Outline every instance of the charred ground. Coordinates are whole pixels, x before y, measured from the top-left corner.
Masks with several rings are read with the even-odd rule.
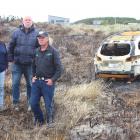
[[[27,112],[25,92],[25,88],[24,81],[22,81],[22,97],[20,111],[16,112],[13,110],[11,102],[7,102],[8,98],[11,98],[11,88],[10,73],[7,75],[6,86],[6,92],[7,110],[0,112],[0,139],[12,140],[41,139],[51,139],[53,140],[58,139],[65,140],[63,139],[82,140],[136,140],[140,139],[140,119],[139,121],[140,115],[140,84],[138,79],[130,84],[128,84],[124,81],[110,81],[106,83],[102,81],[94,81],[94,67],[93,60],[95,52],[98,47],[100,42],[104,39],[107,34],[101,31],[96,31],[92,29],[80,28],[74,28],[58,26],[54,25],[42,24],[37,24],[36,26],[41,29],[49,31],[50,35],[53,39],[53,46],[57,48],[60,52],[61,57],[64,68],[64,73],[63,75],[57,84],[57,87],[55,99],[55,118],[56,126],[53,128],[47,128],[46,126],[40,127],[34,127],[33,122],[33,116],[31,112]],[[8,43],[10,37],[9,36],[15,27],[15,23],[14,26],[4,24],[1,29],[1,39]]]

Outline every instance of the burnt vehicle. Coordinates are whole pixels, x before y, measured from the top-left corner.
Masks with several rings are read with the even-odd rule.
[[[140,75],[140,31],[126,31],[128,32],[117,33],[108,37],[104,40],[102,42],[96,53],[94,58],[95,70],[95,77],[102,78],[134,78]]]

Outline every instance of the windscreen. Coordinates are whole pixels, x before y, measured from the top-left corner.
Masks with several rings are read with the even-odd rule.
[[[122,56],[126,55],[130,53],[130,44],[122,43],[113,43],[109,44],[103,44],[101,50],[101,54],[107,56]]]

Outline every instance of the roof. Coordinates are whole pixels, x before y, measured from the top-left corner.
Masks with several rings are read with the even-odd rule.
[[[133,37],[139,36],[140,38],[140,31],[125,31],[127,32],[123,32],[112,35],[107,38],[106,41],[131,41],[135,38]]]
[[[135,36],[140,35],[140,31],[128,31],[126,32],[122,32],[121,35],[130,36]]]
[[[57,18],[68,19],[69,21],[69,18],[62,17],[56,16],[48,15],[48,17]]]
[[[127,41],[131,41],[133,39],[132,36],[114,36],[108,40],[117,41],[124,41],[122,40]]]

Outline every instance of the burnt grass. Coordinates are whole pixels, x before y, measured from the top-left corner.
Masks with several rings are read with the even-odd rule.
[[[109,88],[106,90],[106,94],[104,98],[99,100],[97,104],[95,109],[91,112],[84,118],[79,121],[70,131],[75,131],[70,133],[64,130],[57,129],[57,136],[58,138],[58,133],[63,134],[60,138],[67,139],[75,139],[75,140],[79,139],[81,140],[85,138],[88,140],[95,138],[95,140],[139,140],[140,138],[140,97],[140,84],[139,80],[133,81],[130,85],[125,81],[116,80],[118,81],[108,81]],[[10,104],[5,111],[0,112],[0,136],[2,140],[5,139],[11,140],[14,139],[37,139],[38,136],[36,135],[42,128],[35,128],[33,124],[33,115],[31,112],[27,112],[27,109],[25,99],[26,97],[23,96],[20,106],[20,111],[18,112],[14,111],[14,110]],[[49,138],[48,135],[55,131],[52,128],[52,130],[45,128],[45,130],[41,131],[41,135],[40,139]],[[101,132],[96,133],[92,132],[95,128],[100,130],[100,125],[108,126]],[[87,133],[81,133],[81,126],[87,123],[85,131],[89,131],[89,127],[91,132]],[[76,126],[78,128],[75,130]],[[76,134],[74,133],[76,131]],[[57,137],[53,138],[54,139]]]
[[[54,132],[57,137],[51,137],[50,139],[54,140],[59,137],[62,140],[66,139],[77,140],[139,140],[140,138],[140,80],[138,79],[129,84],[125,80],[109,81],[106,82],[109,86],[103,98],[99,99],[96,104],[95,109],[89,113],[86,117],[81,119],[71,130],[59,129],[45,129],[38,135],[41,129],[40,127],[34,129],[33,120],[33,115],[31,112],[27,112],[26,100],[23,96],[20,106],[20,111],[16,112],[12,107],[12,102],[8,103],[6,110],[0,112],[0,140],[11,140],[44,139],[49,139],[48,135]],[[96,32],[92,30],[92,34],[85,33],[81,35],[77,34],[70,35],[67,33],[71,32],[71,28],[67,30],[61,27],[51,27],[48,25],[41,25],[38,27],[46,29],[54,30],[56,32],[50,33],[53,40],[53,46],[57,48],[60,52],[60,54],[64,68],[64,72],[62,76],[59,80],[57,86],[66,85],[66,87],[70,87],[77,84],[89,83],[95,80],[94,73],[94,66],[93,59],[96,51],[100,43],[106,36],[103,32]],[[6,96],[8,95],[11,99],[11,83],[9,83],[10,79],[7,78],[6,92]],[[85,130],[85,131],[80,127],[84,124],[87,124]],[[21,88],[25,89],[24,81]],[[8,42],[10,38],[5,38],[2,40],[6,39],[6,42]],[[100,126],[107,126],[104,129]],[[5,27],[4,29],[0,32],[4,32]],[[7,36],[7,31],[4,35]],[[101,130],[103,131],[94,131],[96,130]],[[64,134],[62,136],[58,134]],[[78,128],[75,130],[76,126]],[[68,132],[74,130],[70,133]],[[10,34],[10,28],[9,31]]]
[[[72,139],[82,139],[80,140],[86,139],[93,140],[91,139],[98,140],[139,140],[140,138],[140,88],[140,84],[139,80],[135,80],[130,84],[123,80],[118,80],[116,81],[109,81],[106,83],[110,86],[106,89],[106,94],[102,97],[98,99],[97,100],[97,104],[95,105],[95,109],[92,110],[86,117],[81,120],[77,126],[73,127],[72,134]]]

